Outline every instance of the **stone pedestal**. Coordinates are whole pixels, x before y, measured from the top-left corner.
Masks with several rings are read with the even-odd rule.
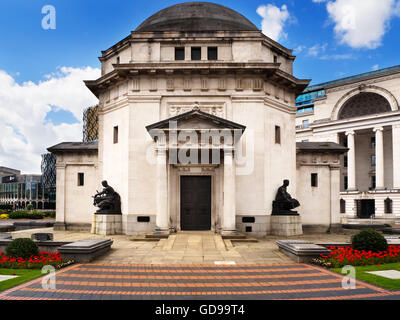
[[[122,234],[122,215],[120,214],[94,214],[93,217],[93,221],[91,231],[91,233],[103,235],[105,235]]]
[[[303,233],[302,228],[301,217],[298,215],[271,215],[271,234],[281,236],[289,236],[302,235]]]

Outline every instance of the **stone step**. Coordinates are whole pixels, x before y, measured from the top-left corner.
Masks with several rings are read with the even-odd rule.
[[[233,243],[255,243],[259,242],[258,239],[254,238],[247,238],[241,239],[242,238],[238,239],[231,239],[229,240]]]

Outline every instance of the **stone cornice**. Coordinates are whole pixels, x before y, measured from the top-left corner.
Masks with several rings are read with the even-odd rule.
[[[219,76],[226,75],[227,73],[236,74],[242,76],[248,74],[261,77],[265,80],[270,80],[282,86],[288,87],[297,94],[304,90],[310,81],[307,79],[298,79],[287,73],[279,69],[280,63],[248,62],[243,63],[235,62],[219,62],[197,61],[195,62],[168,62],[146,63],[113,64],[114,70],[96,80],[84,81],[87,87],[98,97],[101,91],[123,80],[129,79],[138,75],[156,76],[157,75],[169,76],[174,75],[180,75],[184,76],[198,74],[205,76],[212,74]]]

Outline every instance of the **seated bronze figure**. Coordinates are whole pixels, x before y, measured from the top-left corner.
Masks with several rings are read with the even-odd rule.
[[[107,181],[102,181],[103,189],[101,192],[97,191],[97,192],[93,197],[94,201],[93,205],[100,208],[94,213],[99,214],[121,214],[121,207],[120,203],[121,203],[119,194],[110,186],[108,185]]]
[[[297,211],[293,211],[291,210],[297,207],[301,205],[300,204],[297,199],[292,198],[290,194],[287,191],[287,187],[289,184],[289,180],[284,180],[282,186],[278,188],[278,190],[276,196],[275,201],[273,201],[272,215],[299,215]]]

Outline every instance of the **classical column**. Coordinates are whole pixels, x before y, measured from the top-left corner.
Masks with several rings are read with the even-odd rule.
[[[234,153],[232,149],[224,149],[224,179],[223,202],[223,209],[222,230],[222,234],[230,234],[235,232],[236,228],[236,208],[235,201],[236,203],[235,188],[235,168]]]
[[[155,232],[160,233],[169,233],[169,228],[168,205],[168,197],[167,174],[167,165],[166,148],[157,148],[156,164],[157,184],[156,195],[157,193],[156,205],[157,209],[156,214],[156,228]]]
[[[384,160],[383,139],[383,129],[382,127],[378,127],[373,129],[375,133],[376,137],[375,138],[375,148],[376,162],[375,166],[376,178],[376,189],[383,189],[385,188],[384,181]]]
[[[352,190],[357,190],[356,187],[356,180],[355,159],[355,141],[354,137],[355,133],[354,131],[348,131],[347,133],[346,131],[347,139],[347,147],[349,148],[347,156],[348,156],[347,166],[348,176],[348,186],[347,190],[351,191]]]
[[[400,189],[400,124],[395,124],[393,125],[392,126],[392,141],[393,161],[393,189]]]

